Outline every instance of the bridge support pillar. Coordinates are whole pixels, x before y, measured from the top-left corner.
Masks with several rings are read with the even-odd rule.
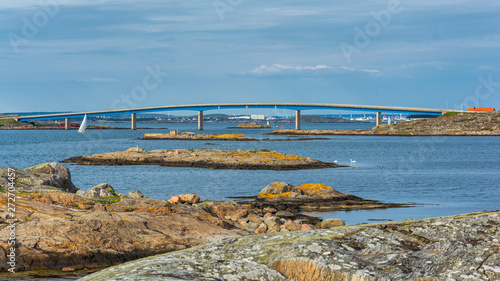
[[[131,130],[136,130],[137,126],[137,118],[136,113],[132,113],[131,116]]]
[[[69,118],[65,118],[65,130],[69,130],[70,128],[70,119]]]
[[[300,110],[296,110],[295,126],[295,130],[301,130],[300,121]]]
[[[198,111],[198,130],[203,130],[203,111]]]
[[[382,124],[382,117],[381,112],[377,112],[376,115],[376,125],[378,126]]]

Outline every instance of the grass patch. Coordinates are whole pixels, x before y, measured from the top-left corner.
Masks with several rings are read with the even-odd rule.
[[[0,119],[0,124],[3,125],[14,124],[18,124],[18,122],[13,119]]]
[[[485,131],[495,131],[491,128],[487,127],[488,128],[483,128],[480,130]]]
[[[454,116],[464,114],[473,114],[470,112],[445,112],[447,113],[443,114],[443,116]]]

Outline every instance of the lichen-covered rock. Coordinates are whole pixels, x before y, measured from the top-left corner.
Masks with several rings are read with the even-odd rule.
[[[275,151],[263,150],[233,150],[211,149],[185,149],[165,150],[161,149],[149,151],[138,150],[135,148],[122,151],[82,156],[77,156],[61,161],[67,163],[76,163],[86,165],[157,165],[175,167],[189,167],[198,168],[221,169],[262,170],[289,170],[335,168],[340,166],[333,163],[329,163],[293,155],[283,154]]]
[[[293,199],[297,200],[306,199],[322,199],[322,200],[341,197],[341,198],[348,199],[350,195],[341,193],[330,187],[326,185],[317,183],[315,184],[304,184],[297,187],[294,186],[285,182],[273,182],[267,186],[259,192],[258,197],[267,200],[282,200]]]
[[[258,196],[262,197],[266,197],[281,196],[279,195],[284,196],[288,195],[289,192],[293,193],[304,194],[294,186],[289,184],[285,182],[273,182],[260,191]]]
[[[182,202],[183,201],[190,204],[195,204],[200,202],[200,197],[198,195],[194,194],[182,194],[178,196],[181,198]]]
[[[50,162],[31,167],[23,170],[15,170],[15,174],[16,190],[28,192],[50,190],[59,190],[74,193],[76,193],[78,190],[71,181],[71,175],[69,169],[58,163]],[[7,189],[8,185],[7,169],[0,169],[0,189],[5,190]]]
[[[331,218],[329,219],[325,219],[319,223],[319,227],[322,228],[330,228],[340,226],[344,226],[345,224],[345,222],[343,220],[335,218]]]
[[[260,191],[254,203],[255,207],[263,209],[274,209],[283,210],[288,209],[292,210],[315,211],[326,211],[381,208],[404,207],[402,204],[384,203],[372,200],[363,199],[353,195],[341,193],[333,188],[324,184],[316,183],[303,184],[297,187],[285,182],[273,182]]]
[[[137,190],[129,192],[128,197],[133,199],[144,198],[144,194],[139,190]]]
[[[457,216],[368,225],[348,226],[325,230],[316,230],[259,235],[227,240],[181,251],[142,259],[106,269],[86,277],[81,280],[161,280],[165,277],[177,276],[169,280],[184,280],[194,276],[202,276],[211,280],[302,280],[315,281],[326,280],[367,281],[392,280],[500,280],[500,211],[461,215]]]
[[[101,199],[97,202],[70,193],[58,191],[45,191],[37,193],[18,193],[16,200],[16,271],[55,269],[70,267],[77,269],[103,267],[139,258],[185,248],[230,237],[237,237],[249,233],[237,228],[230,229],[228,224],[196,207],[176,205],[168,205],[164,201],[147,198],[122,200],[118,202],[103,204]],[[8,206],[9,201],[6,193],[0,193],[0,237],[9,237]],[[10,245],[0,241],[0,266],[0,272],[6,272],[8,268],[6,253],[10,251]]]
[[[115,191],[114,190],[109,184],[105,183],[102,183],[98,185],[91,188],[84,193],[84,196],[88,198],[111,197],[115,197],[116,195]]]

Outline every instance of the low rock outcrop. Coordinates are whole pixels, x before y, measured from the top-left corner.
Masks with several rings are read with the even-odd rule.
[[[262,124],[255,122],[252,122],[248,123],[244,123],[240,124],[236,127],[228,127],[231,128],[235,128],[242,129],[240,128],[247,129],[252,129],[271,128],[271,126],[270,125]]]
[[[270,234],[231,239],[185,250],[142,259],[106,269],[81,279],[94,281],[105,280],[180,280],[300,280],[317,281],[328,280],[365,281],[390,280],[500,280],[500,211],[437,218],[365,225],[337,227],[332,229]]]
[[[276,208],[280,210],[288,208],[306,211],[318,210],[325,211],[361,209],[389,208],[398,207],[404,207],[407,205],[390,203],[382,203],[378,201],[370,200],[366,200],[353,195],[342,193],[326,185],[317,183],[315,184],[304,184],[296,187],[285,182],[274,182],[265,187],[258,195],[255,204],[258,208],[271,207]]]
[[[74,194],[57,191],[16,194],[21,197],[16,200],[16,234],[17,248],[16,271],[51,269],[61,269],[67,267],[78,269],[108,266],[147,256],[186,248],[225,238],[238,236],[249,233],[237,228],[231,229],[228,223],[198,208],[189,208],[168,204],[163,201],[148,198],[134,199],[126,199],[110,204],[83,198]],[[3,193],[0,196],[0,236],[9,237],[7,201],[7,194]],[[6,254],[0,256],[0,270],[7,271]],[[2,241],[0,247],[5,254],[10,246]]]
[[[136,149],[124,151],[72,157],[61,162],[70,163],[76,163],[84,165],[156,165],[178,167],[189,167],[219,169],[267,170],[287,170],[310,169],[329,168],[342,167],[332,163],[328,163],[315,160],[294,155],[289,155],[267,150],[232,150],[210,149],[187,149],[165,150],[153,150],[148,152]]]

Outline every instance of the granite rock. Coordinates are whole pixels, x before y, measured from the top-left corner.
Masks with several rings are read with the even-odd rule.
[[[177,276],[169,280],[184,280],[192,276],[202,276],[208,280],[293,280],[302,281],[338,280],[355,281],[402,280],[500,280],[500,211],[496,211],[437,218],[344,227],[272,234],[265,234],[231,239],[181,251],[151,257],[108,268],[83,278],[82,281],[91,280],[162,280],[166,276]]]

